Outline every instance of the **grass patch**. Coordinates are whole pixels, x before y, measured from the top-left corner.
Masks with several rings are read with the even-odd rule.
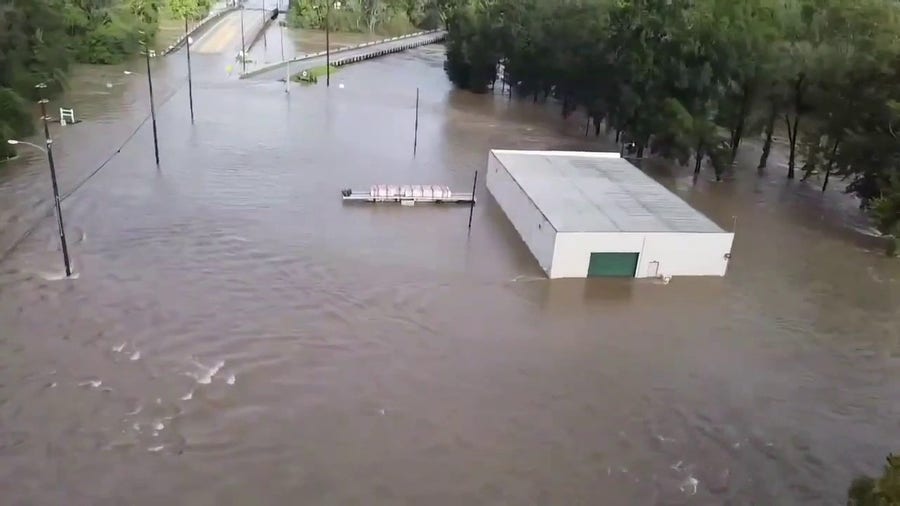
[[[311,69],[307,69],[295,74],[290,79],[295,82],[299,82],[302,84],[316,84],[320,78],[325,78],[327,69],[326,65],[322,65]],[[330,75],[334,75],[339,71],[339,67],[331,67]]]

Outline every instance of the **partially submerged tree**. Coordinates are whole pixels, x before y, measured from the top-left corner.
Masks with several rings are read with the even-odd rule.
[[[761,130],[765,133],[759,167],[765,168],[776,136],[787,136],[787,177],[792,179],[801,168],[805,180],[820,174],[823,191],[835,175],[848,182],[843,188],[859,197],[862,205],[895,224],[894,179],[899,152],[892,127],[897,125],[888,103],[900,101],[900,25],[897,21],[900,4],[886,0],[579,0],[439,0],[448,31],[446,71],[458,87],[480,92],[488,90],[500,74],[512,93],[535,101],[556,98],[565,117],[580,107],[593,120],[598,134],[602,123],[619,138],[633,142],[635,154],[640,158],[648,145],[654,154],[686,163],[693,158],[696,174],[707,160],[719,180],[733,163],[744,138]],[[891,226],[879,226],[887,233],[893,233]]]
[[[881,476],[877,478],[867,477],[861,477],[854,480],[848,491],[847,506],[900,506],[900,456],[889,455]]]

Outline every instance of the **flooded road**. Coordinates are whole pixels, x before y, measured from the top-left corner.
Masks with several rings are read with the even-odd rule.
[[[281,83],[236,81],[224,72],[228,56],[194,54],[196,124],[189,122],[184,62],[178,55],[154,62],[162,162],[155,167],[148,124],[84,185],[77,186],[121,146],[147,114],[145,80],[122,77],[121,68],[101,68],[73,78],[71,103],[85,123],[52,131],[63,192],[65,216],[78,280],[57,280],[62,268],[50,206],[49,183],[41,153],[30,153],[0,169],[0,482],[6,504],[447,504],[841,504],[854,474],[876,471],[889,451],[900,449],[900,263],[884,258],[850,201],[787,181],[778,167],[758,179],[752,169],[725,183],[691,182],[690,174],[650,166],[648,172],[726,228],[738,228],[729,273],[725,279],[674,279],[670,282],[548,281],[481,182],[471,234],[466,207],[342,206],[339,189],[381,183],[438,183],[466,189],[491,148],[608,149],[583,133],[583,122],[559,120],[556,108],[454,91],[442,72],[442,48],[428,47],[341,69],[330,88],[294,86],[287,95]],[[415,92],[421,90],[418,154],[412,157]]]

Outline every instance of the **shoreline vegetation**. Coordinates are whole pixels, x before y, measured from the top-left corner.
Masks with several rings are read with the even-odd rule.
[[[153,46],[160,25],[168,26],[188,20],[201,19],[210,9],[210,0],[19,0],[0,6],[0,118],[0,160],[7,160],[17,153],[6,140],[31,135],[35,130],[34,103],[41,98],[51,98],[65,88],[67,71],[72,63],[114,64],[140,53],[145,42]],[[42,97],[35,85],[46,82],[46,97]]]
[[[823,193],[835,177],[845,182],[845,191],[857,197],[879,231],[890,239],[887,253],[895,254],[900,238],[900,16],[900,4],[887,0],[580,0],[439,0],[440,14],[448,29],[446,74],[457,87],[479,93],[498,87],[535,102],[553,97],[560,102],[564,118],[580,108],[591,118],[597,136],[606,127],[639,158],[652,155],[692,166],[696,175],[708,166],[718,181],[735,168],[734,160],[744,138],[761,138],[763,148],[758,170],[765,170],[777,127],[783,126],[788,136],[788,180],[821,175]]]
[[[418,29],[434,29],[441,25],[441,21],[438,3],[431,0],[344,0],[334,2],[331,7],[329,24],[332,31],[339,32],[366,32],[392,36],[400,35],[412,32]],[[292,3],[291,11],[288,16],[288,26],[295,28],[317,29],[324,30],[326,25],[327,2],[333,0],[297,0]]]

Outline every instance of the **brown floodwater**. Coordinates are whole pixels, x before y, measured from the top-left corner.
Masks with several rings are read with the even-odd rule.
[[[611,149],[606,141],[584,136],[582,119],[560,120],[557,107],[453,90],[442,70],[443,48],[432,46],[344,68],[327,88],[294,86],[288,95],[278,82],[237,81],[224,71],[228,56],[194,55],[196,124],[189,123],[183,54],[153,62],[162,164],[154,166],[149,122],[123,144],[148,113],[144,76],[122,76],[123,67],[79,69],[64,104],[74,106],[83,123],[53,130],[66,225],[78,279],[63,280],[45,160],[32,151],[0,168],[0,487],[4,504],[192,504],[488,505],[839,504],[855,474],[878,471],[886,453],[900,449],[900,263],[884,257],[851,198],[785,180],[776,156],[768,173],[757,177],[751,147],[742,156],[749,168],[721,184],[658,164],[645,170],[721,225],[737,232],[729,274],[721,279],[675,278],[667,285],[644,281],[548,280],[480,181],[471,233],[467,207],[342,206],[339,190],[381,183],[438,183],[465,190],[492,148]],[[421,92],[417,156],[412,153],[416,87]],[[82,186],[81,182],[118,149],[119,153]]]

